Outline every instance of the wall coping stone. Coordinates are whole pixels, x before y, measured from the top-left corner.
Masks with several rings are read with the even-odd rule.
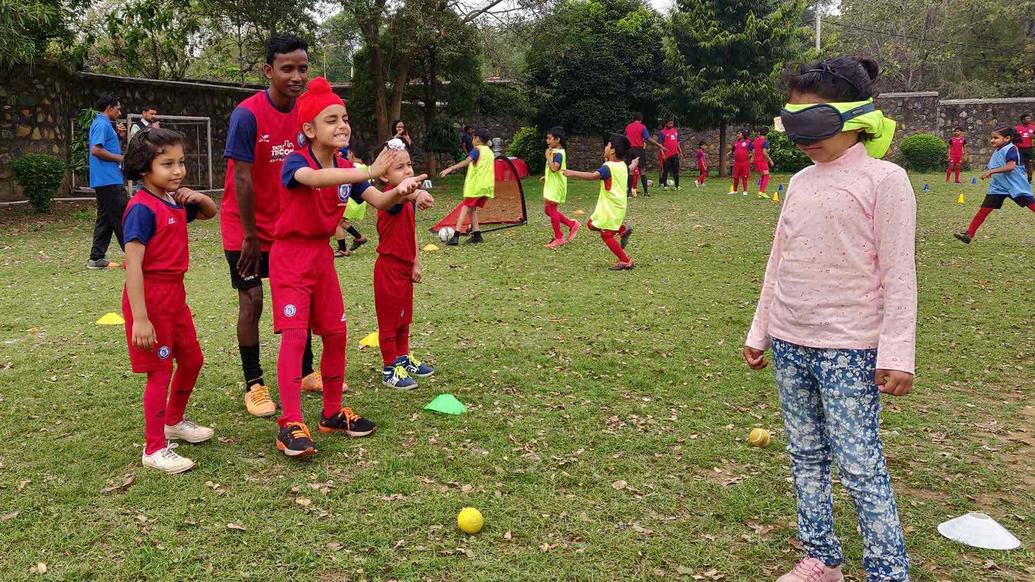
[[[963,99],[943,100],[939,103],[942,105],[967,105],[990,104],[1003,104],[1026,103],[1035,103],[1035,97],[1016,97],[1014,98],[997,98],[975,99]]]
[[[939,96],[939,93],[935,91],[923,91],[919,92],[881,92],[875,99],[886,98],[920,97],[935,97]]]

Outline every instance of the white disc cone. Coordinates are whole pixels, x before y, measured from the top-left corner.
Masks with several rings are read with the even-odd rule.
[[[1020,547],[1020,541],[1007,530],[988,515],[981,513],[973,512],[941,523],[937,529],[942,535],[948,538],[970,546],[987,549],[1000,550],[1010,550]]]

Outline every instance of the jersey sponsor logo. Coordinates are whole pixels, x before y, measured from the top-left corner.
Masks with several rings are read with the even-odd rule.
[[[167,224],[172,225],[172,224],[176,224],[176,218],[171,216],[171,217],[168,218]]]
[[[288,304],[284,306],[283,312],[286,317],[294,317],[297,312],[297,307],[293,304]]]
[[[350,196],[351,190],[351,184],[343,184],[338,187],[338,196],[340,203],[345,204],[348,200]]]
[[[341,316],[340,321],[340,322],[345,323],[346,321],[346,316],[344,312]]]
[[[157,354],[159,358],[164,360],[169,358],[171,354],[171,349],[167,346],[162,346],[157,350]]]
[[[257,143],[270,143],[270,135],[268,134],[263,134],[258,137]]]
[[[270,156],[270,163],[282,161],[289,155],[294,152],[294,145],[290,140],[286,140],[281,144],[272,146]]]

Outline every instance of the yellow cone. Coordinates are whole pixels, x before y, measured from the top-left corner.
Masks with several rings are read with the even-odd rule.
[[[440,249],[437,245],[430,243],[423,247],[423,251],[430,252],[439,251]]]
[[[361,348],[368,347],[379,347],[379,339],[378,332],[372,332],[360,340],[360,344],[359,344]]]
[[[773,203],[779,203],[780,201],[779,193],[775,191],[771,199]]]
[[[125,321],[123,317],[119,314],[114,312],[109,312],[104,315],[96,321],[96,324],[101,325],[124,325]]]
[[[734,193],[735,191],[735,185],[732,185],[732,183],[729,189],[729,193]]]
[[[965,204],[965,197],[963,193],[960,193],[957,200],[957,204]]]

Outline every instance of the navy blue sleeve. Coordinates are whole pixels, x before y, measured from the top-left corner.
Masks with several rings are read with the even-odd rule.
[[[478,149],[474,148],[469,152],[468,156],[472,161],[473,162],[477,162],[479,158],[480,153]]]
[[[254,149],[257,136],[257,122],[251,111],[239,106],[233,112],[231,116],[224,153],[225,158],[251,163],[254,162]]]
[[[124,241],[126,243],[136,241],[146,245],[153,234],[155,229],[155,215],[150,209],[142,204],[135,204],[128,211],[123,221]]]
[[[372,185],[369,181],[365,180],[364,181],[351,186],[350,193],[350,198],[358,204],[361,204],[365,202],[362,196],[368,189],[372,188]]]
[[[559,153],[555,153],[552,162],[560,165],[563,161],[563,155]]]
[[[1011,161],[1015,162],[1016,164],[1020,165],[1020,158],[1019,151],[1017,147],[1011,147],[1006,154],[1005,161],[1007,163]]]
[[[765,140],[763,144],[763,148],[765,149],[769,149],[769,141],[767,140]]]
[[[607,180],[611,178],[611,174],[609,169],[606,165],[602,165],[597,171],[600,175],[600,180]]]
[[[301,155],[297,153],[291,153],[284,161],[282,165],[282,172],[281,177],[282,183],[286,188],[290,189],[298,187],[299,183],[294,179],[295,173],[300,169],[310,167],[308,161]]]
[[[641,133],[642,138],[646,141],[649,141],[651,138],[649,131],[646,127],[644,127]]]
[[[186,217],[188,223],[189,223],[194,221],[201,210],[201,206],[199,204],[192,203],[185,205]]]

